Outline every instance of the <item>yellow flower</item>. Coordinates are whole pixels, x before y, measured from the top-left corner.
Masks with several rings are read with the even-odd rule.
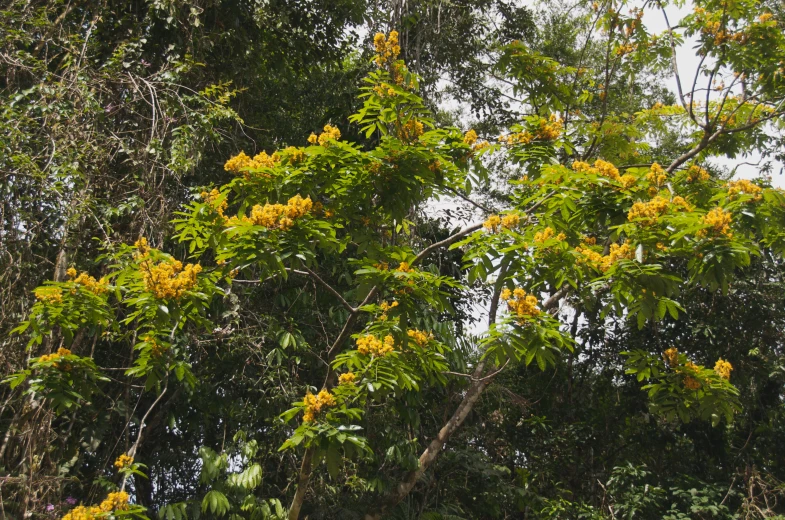
[[[103,512],[100,508],[94,506],[90,507],[81,505],[74,508],[67,513],[61,520],[92,520],[94,519]]]
[[[686,211],[692,211],[692,207],[690,205],[682,196],[676,196],[672,199],[671,204],[676,207],[680,208]]]
[[[412,141],[422,135],[424,131],[424,127],[422,123],[414,119],[410,119],[402,126],[398,128],[397,135],[399,139],[408,141]]]
[[[120,455],[114,463],[114,466],[119,469],[123,469],[132,465],[133,463],[133,458],[128,455],[124,453]]]
[[[388,63],[392,63],[399,56],[401,49],[399,43],[399,32],[392,30],[387,39],[384,34],[380,32],[375,34],[374,39],[374,47],[376,52],[375,63],[380,67]]]
[[[638,182],[636,177],[630,174],[626,174],[620,177],[619,181],[624,189],[628,189],[634,185]]]
[[[733,234],[730,229],[731,219],[731,214],[724,211],[721,207],[716,207],[707,213],[702,219],[703,224],[710,226],[710,230],[715,234],[721,234],[729,238],[731,238]],[[706,229],[698,231],[697,236],[704,237],[707,233]]]
[[[555,230],[550,227],[547,227],[543,230],[538,232],[534,234],[533,241],[536,243],[542,243],[552,238],[555,234]]]
[[[180,261],[168,259],[162,261],[155,265],[151,265],[146,260],[140,266],[146,290],[153,293],[158,299],[177,299],[197,285],[197,275],[203,270],[199,264],[187,264],[184,268]]]
[[[724,379],[730,379],[730,373],[733,369],[732,365],[728,362],[720,358],[717,361],[714,367],[714,371]]]
[[[761,196],[762,188],[745,179],[740,179],[740,180],[728,182],[727,186],[728,190],[728,197],[734,198],[741,193],[754,196],[754,200],[760,200]]]
[[[518,214],[510,213],[512,214],[507,214],[502,217],[500,223],[502,228],[506,229],[510,229],[514,228],[518,226],[520,222],[520,218]]]
[[[487,141],[482,141],[477,143],[471,148],[475,152],[479,152],[486,149],[491,147],[490,143]]]
[[[541,118],[539,122],[539,126],[535,133],[534,138],[548,141],[557,139],[561,135],[563,127],[563,122],[554,115],[556,114],[552,114],[547,121]]]
[[[579,173],[584,173],[601,176],[617,181],[621,182],[621,177],[617,168],[612,163],[599,159],[592,166],[585,162],[581,161],[577,161],[573,162],[572,167],[573,170]]]
[[[540,314],[540,311],[537,307],[538,301],[536,297],[530,294],[527,294],[523,288],[515,288],[512,292],[509,288],[504,288],[500,296],[507,303],[509,311],[514,314],[519,318],[524,318],[528,316],[536,316]]]
[[[224,166],[224,170],[230,172],[239,173],[242,169],[250,167],[252,162],[251,158],[242,151],[239,154],[227,160]]]
[[[58,304],[63,302],[63,295],[62,290],[60,287],[47,286],[36,288],[33,292],[37,300],[38,300],[46,304]]]
[[[317,395],[307,392],[303,401],[306,408],[303,418],[304,422],[312,422],[316,416],[320,413],[323,408],[328,407],[335,406],[336,402],[332,394],[324,388]]]
[[[634,252],[628,243],[620,245],[614,243],[610,245],[609,254],[604,256],[599,253],[588,248],[578,246],[574,250],[582,256],[577,261],[578,264],[587,264],[604,272],[608,271],[614,263],[622,259],[632,259]]]
[[[318,137],[315,133],[311,133],[307,140],[309,144],[316,144],[318,141]]]
[[[772,19],[774,14],[770,13],[763,13],[758,18],[760,23],[764,23]]]
[[[396,270],[396,271],[409,273],[414,272],[414,270],[410,265],[408,262],[401,262]]]
[[[433,338],[432,334],[423,331],[410,329],[407,332],[408,337],[412,339],[415,343],[421,347],[425,347],[428,343]]]
[[[501,224],[501,218],[497,215],[492,215],[484,222],[483,226],[486,230],[492,233],[497,233],[498,229]]]
[[[706,169],[701,168],[696,165],[693,165],[688,168],[687,173],[687,181],[690,182],[700,181],[704,181],[709,180],[710,176]]]
[[[618,181],[620,180],[620,176],[618,170],[612,163],[599,159],[595,161],[594,168],[598,170],[599,175]]]
[[[251,158],[242,151],[238,155],[231,158],[225,163],[224,167],[225,171],[229,171],[237,174],[242,173],[248,180],[252,174],[247,170],[257,170],[263,168],[274,168],[280,161],[280,157],[278,153],[274,153],[270,155],[263,151]],[[261,175],[266,177],[268,175]]]
[[[691,390],[695,390],[699,389],[701,385],[700,385],[699,381],[692,377],[693,376],[688,376],[686,377],[685,377],[683,382],[684,382],[685,387]]]
[[[475,130],[471,129],[464,134],[463,142],[468,145],[474,145],[478,138],[478,136]]]
[[[252,207],[248,222],[271,229],[280,229],[285,231],[293,227],[295,220],[309,214],[313,207],[313,203],[310,197],[303,198],[299,195],[296,195],[289,199],[286,205],[280,204],[274,204],[256,205]],[[230,221],[229,224],[234,224],[234,221]]]
[[[105,500],[101,503],[99,507],[101,511],[106,513],[114,511],[123,510],[128,509],[128,503],[129,495],[123,491],[110,493]]]
[[[329,146],[330,140],[339,140],[341,136],[341,132],[338,128],[328,124],[324,126],[324,132],[319,135],[317,140],[318,144],[325,147]],[[309,143],[311,140],[309,137]]]
[[[523,132],[515,133],[510,134],[506,137],[502,135],[499,137],[499,141],[505,142],[509,145],[520,144],[525,145],[529,144],[536,137],[527,131]]]
[[[661,196],[658,196],[647,202],[638,202],[634,203],[628,214],[628,220],[632,221],[636,219],[643,219],[642,224],[647,225],[653,224],[657,221],[658,217],[667,211],[669,205],[669,201]]]
[[[342,385],[347,385],[354,384],[354,383],[356,379],[356,375],[355,374],[351,372],[346,372],[348,373],[341,374],[339,377],[339,384]]]
[[[289,162],[292,164],[302,162],[305,158],[305,152],[300,148],[290,146],[286,148],[285,147],[284,152],[288,158]]]
[[[108,281],[104,278],[97,280],[84,271],[83,273],[74,278],[73,282],[83,286],[92,292],[97,295],[102,295],[108,291]]]
[[[663,184],[667,179],[667,175],[664,169],[656,162],[651,165],[650,170],[646,177],[652,184],[659,186]]]
[[[54,353],[40,356],[38,360],[40,362],[45,362],[56,361],[66,356],[72,355],[72,352],[66,348],[61,347]],[[58,363],[54,363],[55,368],[64,368]]]
[[[675,367],[678,363],[678,351],[675,347],[671,347],[664,352],[663,356],[665,360],[670,367]]]
[[[382,310],[382,314],[378,317],[380,321],[386,321],[388,311],[398,306],[398,301],[392,301],[391,303],[387,303],[386,301],[381,303],[380,308]],[[387,270],[387,266],[385,262],[385,266],[380,266],[380,264],[374,264],[378,269],[383,270]],[[381,269],[381,267],[384,267],[384,269]]]
[[[71,267],[67,269],[66,274],[67,274],[69,278],[75,278],[77,275],[77,270],[73,267]]]
[[[369,354],[382,357],[394,350],[394,338],[390,335],[385,336],[383,341],[374,336],[369,334],[358,338],[356,342],[358,352],[365,355]]]
[[[225,199],[219,203],[218,200],[222,194],[217,189],[213,189],[209,192],[205,191],[200,192],[200,197],[204,200],[206,204],[210,206],[222,217],[224,217],[224,212],[228,205],[227,201]]]
[[[150,250],[147,239],[144,237],[140,237],[134,244],[134,246],[137,250],[136,256],[139,258],[146,255]]]

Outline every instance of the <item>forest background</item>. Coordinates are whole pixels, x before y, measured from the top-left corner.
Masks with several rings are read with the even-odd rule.
[[[274,0],[4,1],[0,9],[0,188],[3,194],[0,250],[0,517],[85,519],[109,516],[181,518],[781,518],[785,515],[783,379],[785,200],[782,190],[785,49],[783,5],[777,1],[601,2]]]

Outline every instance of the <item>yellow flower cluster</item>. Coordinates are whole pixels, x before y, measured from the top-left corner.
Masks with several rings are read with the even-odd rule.
[[[308,141],[311,144],[318,144],[326,148],[329,144],[330,140],[339,140],[341,136],[341,133],[339,129],[329,124],[324,126],[324,131],[317,136],[314,132],[309,136]]]
[[[475,130],[471,129],[471,130],[467,131],[465,135],[464,134],[463,142],[468,145],[474,145],[478,138],[478,136]]]
[[[585,162],[581,161],[577,161],[573,162],[572,167],[573,170],[580,173],[586,173],[605,177],[616,181],[620,181],[621,177],[617,168],[612,163],[599,159],[592,166]]]
[[[62,303],[63,300],[62,295],[63,297],[62,289],[59,287],[45,286],[47,287],[40,287],[36,288],[33,292],[37,300],[47,304],[57,304]]]
[[[411,273],[415,271],[414,268],[412,268],[408,262],[400,262],[400,263],[396,271],[400,272]]]
[[[516,227],[520,224],[520,216],[514,213],[510,213],[500,217],[499,215],[492,215],[483,223],[483,227],[488,231],[492,233],[498,232],[500,228],[507,229],[512,229]]]
[[[728,362],[720,358],[717,361],[714,367],[714,371],[724,379],[730,379],[730,373],[733,369],[732,365]]]
[[[555,114],[551,114],[548,121],[544,119],[540,119],[538,128],[535,133],[535,137],[540,140],[554,140],[560,137],[563,129],[563,121],[555,116]]]
[[[760,23],[764,23],[772,19],[774,14],[770,13],[764,13],[760,15],[758,19]]]
[[[528,131],[513,133],[506,136],[500,134],[499,139],[500,142],[505,142],[509,145],[520,144],[525,145],[530,143],[535,140],[539,140],[548,141],[557,139],[561,135],[563,128],[563,121],[556,118],[555,114],[552,114],[548,120],[541,118],[536,129],[533,134]]]
[[[388,311],[398,306],[398,302],[393,300],[391,303],[385,302],[387,301],[381,303],[380,308],[382,310],[382,314],[378,317],[380,321],[386,321],[388,316],[387,315]]]
[[[703,181],[707,181],[710,177],[708,171],[696,165],[693,165],[688,168],[687,173],[687,182]]]
[[[535,243],[542,243],[552,238],[555,236],[556,240],[562,241],[566,239],[566,235],[564,233],[560,233],[557,235],[555,235],[555,231],[550,227],[546,227],[544,230],[535,234],[533,239]]]
[[[637,183],[637,178],[633,175],[629,174],[625,174],[618,179],[624,189],[628,189]]]
[[[499,136],[499,142],[505,142],[509,145],[520,144],[524,145],[528,144],[536,138],[530,133],[527,131],[523,131],[525,132],[512,133],[506,136],[502,135]]]
[[[285,231],[292,228],[296,219],[303,217],[311,211],[313,207],[313,203],[310,197],[303,198],[299,195],[296,195],[289,199],[286,205],[280,204],[275,204],[255,205],[251,210],[250,217],[243,217],[242,221],[258,225],[263,226],[269,229],[279,229]],[[236,225],[239,220],[235,217],[227,221],[227,225]]]
[[[236,174],[243,173],[246,178],[250,178],[250,174],[247,170],[253,170],[263,168],[274,168],[280,161],[280,157],[277,152],[270,155],[263,151],[251,158],[242,151],[238,155],[231,158],[225,163],[224,167],[225,171],[232,172]]]
[[[100,295],[106,293],[108,289],[108,283],[105,278],[101,278],[101,280],[97,280],[85,272],[83,272],[77,276],[77,271],[74,267],[70,267],[67,271],[67,275],[71,278],[74,283],[82,285],[95,294]]]
[[[312,422],[316,416],[320,413],[323,408],[335,406],[336,402],[332,394],[323,388],[317,395],[308,392],[303,400],[306,407],[303,418],[304,422]]]
[[[143,337],[143,341],[149,344],[151,348],[151,356],[155,358],[161,357],[166,351],[168,347],[158,342],[155,337],[151,335],[147,335]]]
[[[721,207],[716,207],[707,213],[702,219],[703,224],[710,226],[712,231],[716,234],[721,234],[730,239],[733,235],[730,229],[731,219],[731,214],[724,211]],[[700,237],[706,236],[707,230],[703,229],[696,234]]]
[[[656,186],[660,186],[664,184],[667,179],[667,174],[663,168],[656,162],[651,165],[650,170],[646,177],[649,182]]]
[[[628,220],[632,221],[636,219],[644,219],[642,224],[646,225],[650,225],[656,222],[659,216],[666,212],[670,204],[668,200],[660,196],[658,196],[647,202],[638,202],[634,203],[628,214]]]
[[[667,363],[669,367],[674,367],[678,365],[678,350],[672,346],[663,353],[663,357]]]
[[[191,290],[197,284],[197,275],[203,270],[199,264],[188,264],[184,267],[179,260],[164,260],[155,265],[150,265],[146,261],[140,266],[146,290],[153,293],[158,299],[178,299],[187,291]]]
[[[284,151],[290,163],[299,163],[305,159],[305,152],[301,148],[290,146],[286,148],[285,147]]]
[[[379,357],[383,357],[394,350],[394,338],[390,335],[385,336],[384,341],[380,340],[374,336],[369,334],[358,338],[356,342],[358,352],[361,354],[370,354]]]
[[[386,63],[391,63],[399,56],[401,49],[399,42],[399,35],[397,31],[393,30],[390,33],[388,38],[381,32],[375,34],[374,39],[374,45],[376,53],[375,61],[377,66],[381,67]]]
[[[356,375],[355,374],[351,372],[346,372],[348,373],[341,374],[339,377],[339,384],[342,385],[347,385],[354,384],[354,383],[356,379]]]
[[[692,211],[692,207],[683,197],[679,196],[675,196],[671,201],[671,205],[676,207],[677,209],[681,209],[687,211]]]
[[[69,349],[60,347],[55,353],[40,356],[39,362],[57,361],[63,357],[71,355],[73,353]]]
[[[494,215],[489,216],[487,220],[483,223],[483,227],[488,231],[492,233],[496,233],[501,225],[501,217]]]
[[[744,179],[740,179],[740,180],[728,182],[727,186],[728,190],[728,196],[732,198],[742,193],[754,196],[754,200],[760,200],[761,196],[762,188],[748,180]]]
[[[426,332],[414,329],[409,329],[407,332],[408,337],[412,339],[415,343],[421,347],[426,346],[433,337],[432,333],[426,333]]]
[[[210,206],[222,217],[224,217],[224,213],[228,206],[227,202],[225,199],[219,203],[217,202],[221,194],[218,189],[213,189],[209,192],[203,190],[200,194],[201,198]]]
[[[98,506],[79,506],[74,508],[61,519],[64,520],[92,520],[99,517],[104,517],[106,513],[128,509],[128,505],[129,495],[123,491],[110,493],[104,501]]]
[[[119,469],[123,469],[128,467],[132,465],[134,458],[124,453],[119,456],[114,463],[114,466]]]
[[[511,213],[504,215],[501,219],[501,227],[505,229],[510,229],[514,228],[518,226],[520,222],[520,218],[518,214]]]
[[[140,258],[146,255],[150,250],[147,239],[145,237],[141,237],[134,243],[134,247],[137,249],[136,258]]]
[[[610,267],[620,259],[629,259],[633,258],[634,252],[627,243],[620,245],[611,243],[609,254],[604,256],[597,252],[588,248],[584,248],[579,246],[574,249],[583,256],[577,263],[586,263],[604,272],[610,269]]]
[[[536,316],[540,314],[540,311],[537,307],[538,301],[535,295],[527,294],[523,288],[518,287],[512,291],[508,288],[503,288],[501,295],[501,299],[507,303],[509,311],[518,317],[523,318],[527,316]]]
[[[416,139],[423,134],[424,130],[424,126],[421,122],[414,119],[411,119],[403,125],[399,127],[397,134],[399,139],[409,141]]]
[[[695,390],[699,389],[701,385],[700,384],[698,380],[691,376],[686,376],[683,381],[685,387],[691,390]]]
[[[482,141],[477,143],[472,147],[473,152],[478,152],[491,147],[490,142],[486,141]]]

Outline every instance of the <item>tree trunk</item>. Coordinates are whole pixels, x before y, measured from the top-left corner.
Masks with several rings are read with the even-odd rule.
[[[315,449],[313,446],[306,449],[301,465],[296,492],[289,511],[289,520],[298,520],[301,508],[303,504],[307,490],[311,473],[312,460]]]

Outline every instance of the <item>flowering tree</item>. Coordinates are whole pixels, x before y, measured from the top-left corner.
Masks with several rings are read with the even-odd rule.
[[[135,443],[114,463],[124,475],[120,489],[94,508],[83,506],[70,513],[69,520],[113,514],[142,514],[127,504],[126,478],[142,471],[133,461],[149,415],[173,385],[195,388],[187,338],[219,331],[227,302],[247,288],[292,279],[315,286],[331,304],[340,331],[327,345],[307,345],[295,323],[279,337],[282,347],[298,342],[310,356],[290,408],[279,416],[290,434],[280,449],[297,455],[300,469],[294,477],[288,519],[300,518],[314,474],[324,471],[337,480],[345,463],[375,471],[379,455],[403,444],[420,451],[363,511],[367,519],[381,518],[407,497],[472,411],[482,394],[509,366],[533,364],[547,372],[573,347],[574,337],[559,311],[591,305],[601,309],[601,316],[633,320],[638,326],[682,316],[679,294],[695,284],[726,292],[736,273],[762,252],[781,256],[785,242],[785,196],[781,191],[744,180],[721,182],[697,161],[730,146],[750,147],[764,123],[782,116],[785,90],[781,67],[785,44],[769,16],[752,17],[756,4],[749,2],[715,20],[711,3],[686,19],[688,30],[700,35],[703,55],[714,59],[712,78],[726,68],[735,79],[702,105],[696,103],[697,86],[675,106],[657,106],[619,122],[606,112],[607,91],[581,70],[545,60],[519,42],[509,46],[501,64],[537,110],[491,144],[474,132],[438,127],[417,92],[418,80],[399,59],[398,32],[374,36],[376,69],[366,77],[360,110],[350,119],[373,144],[365,146],[341,140],[340,122],[308,137],[308,146],[230,157],[224,168],[236,176],[230,183],[204,191],[178,215],[175,239],[189,251],[186,264],[140,239],[133,245],[121,245],[106,252],[107,275],[100,280],[71,270],[67,281],[50,283],[36,290],[37,305],[17,331],[29,334],[30,343],[58,351],[31,359],[29,369],[8,378],[14,387],[25,383],[30,399],[45,400],[59,412],[78,409],[108,379],[90,357],[72,352],[89,337],[129,340],[135,354],[127,375],[140,378],[155,397],[138,425]],[[633,350],[626,353],[627,370],[647,390],[651,411],[668,421],[732,421],[739,404],[728,361],[718,358],[712,370],[696,363],[674,345],[662,351]],[[227,474],[228,455],[202,450],[202,482],[212,487],[199,505],[213,515],[284,515],[279,497],[259,501],[250,493],[261,483],[261,468],[252,462],[258,445],[237,434],[239,472]],[[487,164],[500,156],[521,170],[510,183],[504,208],[438,240],[423,242],[413,232],[416,212],[442,196],[471,198],[474,189],[492,181]],[[673,32],[659,39],[644,33],[637,13],[628,18],[609,8],[596,18],[606,32],[616,68],[634,59],[656,61],[673,49]],[[404,430],[420,419],[400,408],[417,409],[427,392],[449,390],[456,396],[439,428],[420,440],[385,434],[368,416],[394,412]],[[450,319],[457,302],[478,285],[491,291],[486,330],[461,352],[461,329]],[[687,150],[662,163],[645,159],[650,146],[645,140],[672,122],[692,126]],[[462,252],[463,271],[447,273],[434,259],[454,248]],[[765,37],[778,51],[763,58],[734,45]],[[599,99],[601,118],[593,120],[576,108]],[[164,514],[183,515],[186,506],[172,505]],[[743,81],[741,95],[731,95],[731,88]]]

